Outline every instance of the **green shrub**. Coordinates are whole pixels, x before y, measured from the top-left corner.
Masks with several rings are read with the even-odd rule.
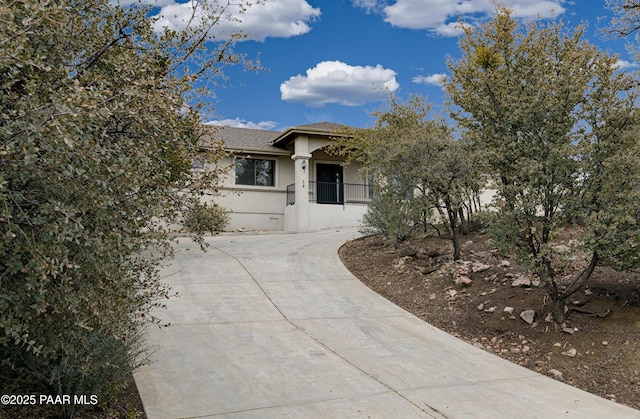
[[[414,212],[411,200],[404,197],[399,197],[397,193],[388,189],[379,188],[376,192],[369,203],[368,210],[363,217],[363,227],[359,230],[365,234],[381,233],[391,240],[398,243],[408,239],[411,235],[414,229],[415,221]]]
[[[490,224],[495,216],[495,214],[490,212],[485,211],[481,211],[473,214],[468,220],[468,224],[469,232],[480,232],[485,230]]]
[[[86,330],[86,333],[74,335],[76,341],[67,343],[69,348],[75,348],[73,352],[61,350],[45,354],[35,354],[23,351],[17,346],[7,346],[7,358],[0,364],[6,369],[0,376],[1,380],[10,380],[12,385],[3,387],[3,391],[30,394],[84,396],[84,405],[75,403],[50,406],[46,413],[63,418],[86,417],[87,412],[106,406],[116,397],[125,385],[126,381],[137,368],[149,362],[150,353],[146,345],[144,328],[137,328],[126,338],[120,339],[103,330]],[[15,414],[22,411],[16,406]]]
[[[208,232],[212,234],[219,231],[223,231],[229,222],[229,211],[216,204],[198,203],[188,209],[184,215],[183,225],[189,232],[202,233]]]

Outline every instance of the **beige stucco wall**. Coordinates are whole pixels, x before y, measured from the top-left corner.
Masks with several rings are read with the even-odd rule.
[[[289,156],[272,156],[256,154],[251,154],[252,158],[276,159],[275,170],[275,186],[251,186],[235,184],[234,157],[230,156],[222,160],[219,165],[230,168],[223,180],[218,196],[209,198],[224,208],[231,211],[229,224],[226,230],[244,230],[248,231],[261,230],[284,230],[284,209],[286,202],[286,187],[294,182],[293,162]]]
[[[226,230],[233,231],[241,230],[248,231],[288,231],[297,230],[297,213],[294,206],[286,206],[286,188],[295,182],[295,171],[294,162],[289,155],[275,156],[256,154],[251,153],[251,158],[275,159],[275,183],[274,187],[235,185],[234,157],[230,156],[222,160],[218,164],[229,169],[222,181],[222,185],[217,196],[204,198],[217,204],[230,211],[230,222]],[[360,225],[361,218],[366,210],[366,205],[334,205],[310,203],[308,214],[309,222],[308,228],[312,230],[333,227],[355,226]],[[330,155],[319,149],[312,152],[307,167],[309,181],[316,181],[316,163],[340,164],[342,158]],[[351,165],[343,168],[344,183],[365,183],[356,165]],[[327,143],[325,142],[309,140],[316,147]]]
[[[318,150],[312,153],[312,158],[310,162],[311,169],[310,174],[310,180],[315,181],[317,180],[316,173],[316,163],[339,164],[345,159],[339,156],[331,156],[322,150]],[[360,166],[356,164],[351,164],[348,166],[343,166],[343,172],[344,176],[343,183],[353,183],[358,184],[365,183],[363,178],[359,170]]]
[[[368,209],[367,205],[361,205],[350,204],[346,205],[330,204],[324,204],[310,203],[309,210],[310,222],[309,224],[310,230],[315,230],[338,227],[355,227],[362,225],[362,218]]]

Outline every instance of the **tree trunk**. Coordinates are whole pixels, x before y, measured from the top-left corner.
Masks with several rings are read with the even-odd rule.
[[[544,287],[551,301],[550,306],[550,310],[553,316],[554,320],[557,324],[562,324],[565,320],[565,305],[566,297],[559,291],[555,281],[547,276],[548,272],[544,272],[540,276],[544,285]]]
[[[599,257],[598,253],[594,250],[591,260],[589,264],[577,278],[572,282],[568,288],[564,291],[563,296],[565,299],[569,297],[584,286],[588,281],[599,262]]]
[[[436,230],[438,237],[441,237],[442,235],[441,231],[439,230],[438,226],[432,223],[430,224],[429,225]]]
[[[473,194],[472,199],[474,207],[474,212],[476,213],[480,212],[482,207],[481,208],[480,196],[478,192],[474,190]]]
[[[565,323],[565,314],[566,298],[556,293],[552,294],[549,294],[551,298],[551,307],[550,307],[555,323],[560,324]]]
[[[459,235],[459,231],[457,211],[456,211],[451,207],[450,203],[445,202],[449,223],[452,241],[454,249],[453,258],[455,260],[459,260],[461,256],[461,249]]]
[[[468,220],[464,215],[464,211],[461,207],[458,211],[460,219],[460,221],[461,231],[463,235],[468,235],[469,233],[469,225]]]
[[[455,260],[459,260],[461,256],[461,249],[459,237],[458,230],[457,228],[452,228],[453,232],[452,239],[454,249],[453,258]]]
[[[443,222],[449,233],[450,237],[454,236],[453,235],[453,231],[452,231],[450,223],[446,221],[448,217],[447,216],[439,205],[437,205],[436,208]]]

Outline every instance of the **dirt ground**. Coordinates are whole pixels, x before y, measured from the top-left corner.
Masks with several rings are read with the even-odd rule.
[[[480,348],[525,367],[611,400],[640,410],[640,273],[620,273],[598,267],[586,288],[573,295],[564,328],[551,321],[544,290],[535,286],[535,278],[523,272],[512,257],[500,255],[484,234],[477,233],[462,238],[463,246],[462,261],[453,262],[450,240],[436,236],[412,240],[401,245],[390,245],[380,236],[370,236],[351,241],[341,248],[340,257],[349,270],[365,284],[391,301],[429,323]]]

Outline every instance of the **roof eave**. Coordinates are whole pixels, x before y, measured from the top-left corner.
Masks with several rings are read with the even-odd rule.
[[[227,151],[232,154],[253,154],[272,155],[290,156],[291,152],[285,149],[268,150],[260,149],[238,148],[226,148]]]
[[[294,127],[288,129],[274,139],[269,144],[275,147],[281,147],[286,146],[290,140],[289,137],[293,137],[294,134],[311,135],[315,135],[331,137],[349,137],[349,135],[341,133],[337,131],[316,130]]]

